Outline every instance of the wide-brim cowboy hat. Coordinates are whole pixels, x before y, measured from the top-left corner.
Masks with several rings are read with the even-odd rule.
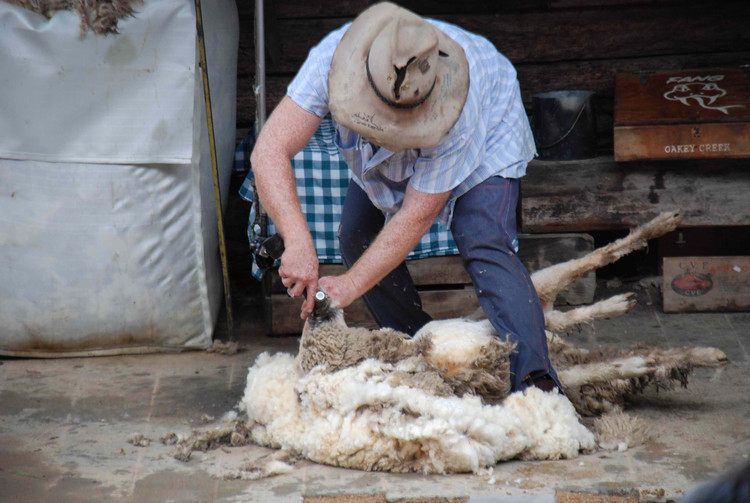
[[[330,110],[336,122],[360,134],[369,141],[392,151],[432,147],[438,144],[460,116],[469,89],[469,67],[463,48],[451,38],[433,25],[412,12],[391,3],[383,2],[372,6],[361,13],[344,34],[333,55],[328,81]]]

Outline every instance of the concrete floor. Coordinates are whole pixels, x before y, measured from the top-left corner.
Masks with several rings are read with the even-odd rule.
[[[494,468],[492,484],[488,475],[444,475],[368,473],[300,462],[292,473],[256,481],[224,480],[215,476],[247,459],[255,459],[272,452],[262,447],[250,446],[195,453],[187,464],[172,458],[173,447],[162,445],[157,439],[169,432],[189,433],[194,428],[210,428],[242,398],[247,368],[262,351],[297,352],[297,338],[270,338],[263,335],[259,308],[237,299],[238,338],[244,350],[234,355],[194,352],[174,354],[47,360],[0,359],[0,502],[158,502],[303,501],[305,496],[345,494],[384,494],[388,501],[421,497],[468,497],[471,502],[496,502],[509,501],[554,502],[556,490],[611,494],[627,494],[640,501],[676,501],[690,488],[748,460],[750,437],[750,313],[662,314],[658,290],[631,283],[613,291],[600,284],[598,296],[636,288],[640,304],[626,317],[594,323],[569,336],[580,344],[624,347],[641,341],[662,346],[713,345],[725,351],[732,362],[724,369],[700,369],[691,376],[689,388],[643,395],[627,410],[649,422],[655,435],[649,443],[621,452],[600,451],[570,460],[538,462],[504,462]],[[154,440],[149,447],[135,447],[125,440],[136,431]],[[218,419],[206,424],[205,415]]]

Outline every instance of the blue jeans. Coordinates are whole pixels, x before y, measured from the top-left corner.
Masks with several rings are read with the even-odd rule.
[[[516,210],[519,188],[518,180],[496,176],[484,181],[456,200],[451,228],[465,267],[472,280],[480,305],[501,338],[516,342],[516,351],[511,355],[512,391],[520,390],[530,385],[527,376],[534,378],[548,374],[559,384],[557,377],[549,361],[542,308],[528,272],[516,254],[513,245],[516,234]],[[423,311],[420,298],[404,262],[364,295],[364,300],[377,323],[412,335],[432,318]],[[345,201],[339,233],[340,246],[344,262],[349,268],[362,254],[384,226],[384,215],[370,201],[362,189],[354,182],[350,182]]]

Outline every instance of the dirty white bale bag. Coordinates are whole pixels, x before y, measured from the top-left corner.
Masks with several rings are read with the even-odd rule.
[[[50,19],[0,1],[0,236],[0,354],[39,357],[128,353],[208,347],[223,297],[215,206],[193,0],[145,0],[133,17],[119,20],[119,35],[79,37],[79,18],[73,11],[60,11]],[[235,141],[236,63],[239,27],[234,0],[204,0],[202,4],[222,195],[227,193]]]

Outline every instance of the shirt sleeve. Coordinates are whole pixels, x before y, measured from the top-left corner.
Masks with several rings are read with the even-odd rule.
[[[516,72],[510,62],[503,56],[498,53],[497,58],[499,62],[497,76],[494,80],[495,84],[492,95],[493,99],[488,106],[490,113],[489,131],[486,148],[487,154],[496,158],[500,166],[512,166],[520,163],[524,165],[536,156],[536,149],[527,114],[524,108]]]
[[[324,117],[329,113],[328,84],[328,75],[333,54],[341,38],[348,27],[350,23],[328,34],[320,43],[311,49],[306,60],[287,89],[287,95],[291,97],[294,102],[303,109],[320,117]]]

